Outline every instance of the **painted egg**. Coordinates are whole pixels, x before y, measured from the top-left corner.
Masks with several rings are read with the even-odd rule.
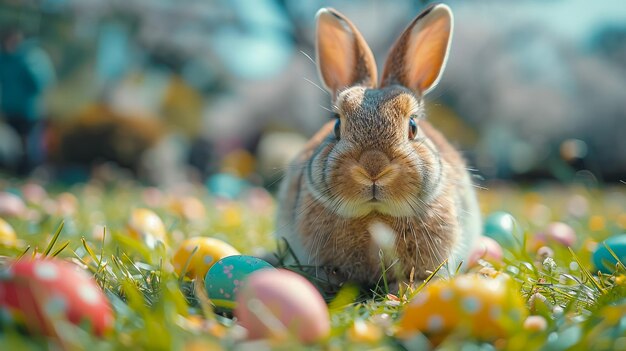
[[[256,161],[253,155],[245,149],[237,149],[232,151],[225,155],[222,161],[222,169],[232,172],[237,175],[243,178],[248,177],[255,171],[256,167]]]
[[[229,310],[234,308],[236,296],[241,289],[247,277],[253,272],[264,269],[275,269],[269,263],[256,257],[243,255],[225,257],[216,262],[208,271],[205,277],[205,285],[208,295],[211,300],[218,308]]]
[[[330,330],[329,313],[326,305],[322,297],[313,285],[303,277],[293,272],[282,269],[276,270],[261,270],[251,274],[242,290],[237,297],[237,304],[234,314],[238,319],[241,325],[248,330],[248,337],[252,339],[280,337],[287,335],[294,335],[302,343],[313,343],[328,337]]]
[[[510,214],[506,212],[494,212],[485,219],[484,228],[484,235],[493,239],[499,243],[503,247],[510,248],[515,246],[516,244],[515,234],[517,229],[517,224],[514,217]]]
[[[535,246],[530,249],[535,249],[546,244],[552,243],[556,243],[566,247],[571,247],[575,245],[577,241],[577,236],[573,228],[566,224],[561,222],[553,222],[548,225],[544,230],[536,235],[533,239],[533,246]]]
[[[208,351],[206,350],[215,351],[220,351],[225,349],[215,341],[207,340],[193,340],[188,342],[184,344],[183,350],[188,351]]]
[[[194,197],[190,196],[172,199],[169,205],[170,208],[173,212],[187,220],[193,221],[202,219],[206,217],[206,210],[202,202],[198,199]]]
[[[381,340],[384,335],[383,331],[380,327],[373,323],[368,321],[359,320],[355,320],[352,326],[348,328],[347,335],[350,340],[355,343],[362,343],[373,344],[377,343]]]
[[[30,203],[35,204],[39,204],[49,196],[46,191],[41,185],[34,183],[27,183],[22,186],[22,193],[25,200]]]
[[[56,199],[57,214],[64,216],[71,216],[76,213],[79,206],[79,202],[76,196],[69,192],[65,192],[58,195]]]
[[[87,321],[97,335],[102,335],[112,329],[114,319],[109,302],[92,277],[75,264],[52,258],[29,260],[23,259],[13,263],[5,269],[0,271],[0,309],[5,308],[14,320],[23,323],[32,332],[36,334],[55,335],[54,327],[57,320],[64,319],[78,325]]]
[[[272,212],[274,203],[272,196],[268,191],[263,188],[255,187],[250,189],[247,193],[247,203],[251,210],[259,214],[263,215],[267,215]]]
[[[137,208],[132,211],[127,226],[130,236],[138,240],[145,242],[148,247],[152,248],[156,247],[157,241],[161,241],[165,244],[167,243],[166,230],[161,218],[151,210],[143,208]]]
[[[16,234],[14,230],[10,224],[1,218],[0,219],[0,246],[9,247],[16,247],[18,242]]]
[[[596,249],[592,256],[595,267],[605,273],[611,273],[615,271],[617,262],[606,246],[607,246],[612,250],[622,263],[626,265],[626,234],[621,234],[609,238],[598,244]]]
[[[200,277],[202,280],[212,265],[219,260],[228,256],[241,255],[235,248],[221,240],[215,238],[205,237],[193,237],[183,241],[174,255],[172,262],[175,270],[178,275],[182,275],[188,261],[189,262],[186,268],[185,275],[191,278]],[[192,252],[198,247],[195,253]]]
[[[491,340],[501,337],[506,337],[509,332],[521,327],[526,312],[524,301],[512,280],[505,275],[494,278],[485,277],[477,274],[469,274],[454,277],[450,280],[439,280],[431,282],[408,304],[403,315],[399,321],[398,336],[402,338],[411,337],[418,332],[428,335],[435,344],[439,343],[448,333],[461,332],[482,340]]]
[[[545,318],[541,316],[537,315],[533,315],[526,318],[524,322],[523,327],[524,329],[532,332],[536,332],[543,331],[547,329],[547,322]]]
[[[25,214],[27,209],[25,204],[20,197],[12,193],[6,192],[0,192],[0,216],[13,217],[19,217]]]
[[[489,237],[481,236],[476,246],[472,251],[469,257],[469,266],[473,266],[477,264],[478,260],[481,259],[494,264],[498,265],[502,264],[503,255],[503,251],[500,245],[493,239]]]
[[[142,192],[141,196],[144,203],[151,207],[158,207],[162,204],[164,197],[163,192],[159,189],[155,187],[146,187]]]
[[[226,173],[219,173],[211,176],[208,180],[206,184],[211,193],[218,197],[222,197],[230,199],[234,199],[238,197],[243,191],[247,187],[247,183],[243,180],[233,175]]]

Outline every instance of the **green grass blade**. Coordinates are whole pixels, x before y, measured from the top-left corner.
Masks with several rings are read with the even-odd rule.
[[[98,267],[100,265],[100,261],[94,252],[89,245],[84,237],[82,237],[81,240],[83,246],[88,254],[93,260],[93,261],[97,263]]]
[[[594,278],[592,274],[587,270],[583,264],[574,252],[569,246],[568,249],[576,262],[585,276],[591,283],[601,294],[605,294],[606,290],[602,288],[599,284]]]
[[[25,250],[20,253],[16,258],[16,261],[18,261],[32,248],[30,247],[32,246],[28,245]]]
[[[43,255],[46,256],[50,253],[58,238],[64,226],[64,221],[61,221],[61,222],[53,236],[51,240],[44,251]]]
[[[55,257],[59,255],[70,243],[69,239],[68,241],[61,245],[61,247],[56,250],[49,256],[54,257]]]

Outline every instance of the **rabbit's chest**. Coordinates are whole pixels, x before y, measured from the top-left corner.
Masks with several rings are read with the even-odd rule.
[[[362,218],[345,218],[329,215],[323,207],[316,208],[313,206],[311,210],[319,213],[315,216],[310,216],[300,223],[300,231],[306,251],[312,264],[329,267],[339,272],[349,280],[375,283],[382,273],[382,267],[393,267],[388,274],[407,277],[413,269],[417,278],[425,277],[450,255],[453,243],[450,239],[458,229],[455,219],[431,216],[426,215],[422,218],[398,218],[372,213]]]

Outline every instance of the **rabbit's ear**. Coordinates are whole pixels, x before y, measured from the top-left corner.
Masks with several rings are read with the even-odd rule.
[[[447,60],[453,27],[453,17],[450,8],[443,4],[437,4],[426,9],[413,20],[398,39],[392,48],[385,64],[382,79],[382,86],[388,86],[394,84],[401,84],[421,94],[425,94],[435,87],[439,80],[444,67]]]
[[[354,25],[344,16],[332,8],[322,8],[317,13],[316,59],[319,74],[326,89],[335,97],[339,90],[354,85],[362,85],[368,87],[375,87],[377,83],[377,71],[375,61],[370,48]]]

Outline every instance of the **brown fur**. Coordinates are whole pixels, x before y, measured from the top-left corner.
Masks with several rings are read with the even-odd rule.
[[[401,82],[406,86],[385,83],[379,88],[362,87],[358,82],[375,81],[358,75],[368,74],[371,61],[361,61],[353,68],[356,76],[343,84],[349,88],[331,88],[340,121],[340,137],[335,136],[335,122],[329,122],[314,136],[290,167],[279,196],[278,236],[287,239],[301,264],[330,268],[338,273],[341,281],[349,280],[367,284],[375,284],[381,275],[380,248],[372,233],[372,224],[383,223],[395,233],[391,252],[385,252],[383,265],[395,265],[387,274],[390,280],[406,279],[413,269],[418,278],[424,278],[445,260],[466,257],[478,233],[476,200],[463,158],[447,141],[444,136],[419,117],[423,115],[420,91],[413,91],[424,82],[403,82],[404,77],[396,76],[390,81]],[[418,121],[418,133],[415,139],[409,138],[409,123],[411,119]],[[349,21],[334,11],[335,16],[342,21]],[[410,65],[404,61],[387,65]],[[442,9],[438,8],[436,16],[442,16]],[[399,40],[410,40],[404,34]],[[325,71],[333,73],[332,65]],[[360,47],[359,52],[370,51]],[[398,56],[392,52],[392,61]],[[407,46],[401,43],[395,48]],[[403,69],[391,69],[399,73]]]

